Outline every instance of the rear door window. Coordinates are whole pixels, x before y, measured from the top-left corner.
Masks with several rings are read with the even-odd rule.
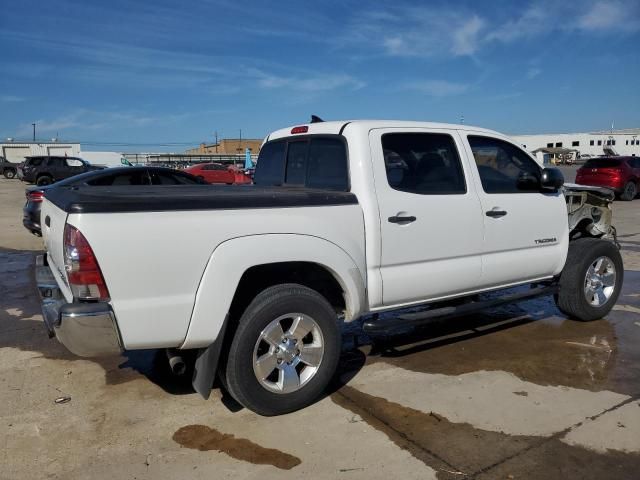
[[[382,144],[388,183],[393,189],[405,192],[426,195],[466,194],[466,186],[461,162],[453,139],[449,134],[429,133],[390,133],[382,135]]]

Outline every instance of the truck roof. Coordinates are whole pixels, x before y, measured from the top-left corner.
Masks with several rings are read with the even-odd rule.
[[[356,126],[367,129],[388,128],[416,128],[439,129],[449,129],[489,133],[493,135],[504,137],[504,135],[494,131],[484,128],[461,124],[455,124],[428,122],[397,120],[344,120],[340,121],[331,121],[312,123],[302,123],[277,130],[268,135],[264,142],[279,138],[288,137],[292,135],[292,129],[296,127],[307,127],[306,131],[299,133],[314,134],[341,134],[347,125]]]

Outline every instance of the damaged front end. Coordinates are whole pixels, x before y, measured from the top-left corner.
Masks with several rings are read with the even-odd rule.
[[[614,242],[619,247],[616,236],[616,231],[612,224],[612,210],[611,205],[615,197],[614,191],[606,188],[572,184],[564,184],[563,189],[567,206],[570,236],[571,240],[582,237],[591,237],[607,239]]]

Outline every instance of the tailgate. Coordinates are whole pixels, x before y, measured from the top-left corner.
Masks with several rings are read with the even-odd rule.
[[[63,245],[64,237],[64,230],[67,217],[67,213],[45,198],[41,210],[41,225],[42,235],[47,253],[47,260],[57,280],[61,280],[61,275],[65,280],[62,282],[58,281],[63,291],[66,295],[69,289],[66,285],[66,274],[64,270]]]

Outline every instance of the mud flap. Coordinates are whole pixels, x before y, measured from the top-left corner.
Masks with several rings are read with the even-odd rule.
[[[195,362],[192,380],[192,385],[195,391],[199,393],[205,400],[209,398],[217,370],[219,358],[221,352],[228,319],[228,314],[224,321],[217,338],[212,344],[207,347],[198,350]]]

